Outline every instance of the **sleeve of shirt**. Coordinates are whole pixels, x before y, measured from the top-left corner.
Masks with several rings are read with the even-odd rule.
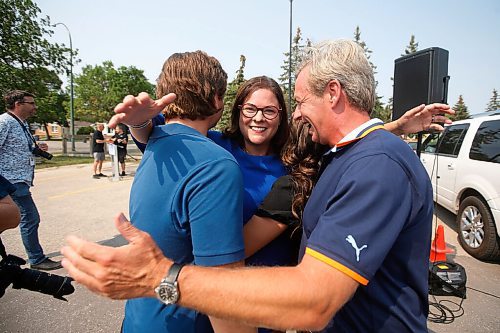
[[[9,181],[2,176],[0,174],[0,199],[2,199],[8,195],[9,195],[14,192],[15,192],[16,189],[15,188]]]
[[[7,137],[8,131],[9,130],[7,121],[5,119],[1,119],[3,120],[0,120],[0,146],[4,146],[3,145]]]
[[[236,262],[244,259],[243,225],[242,218],[243,184],[240,169],[235,161],[223,158],[215,161],[211,161],[209,165],[205,165],[197,170],[190,181],[190,186],[186,190],[186,199],[188,203],[188,207],[194,257],[196,265],[211,266],[217,266]]]
[[[377,271],[396,241],[409,216],[411,209],[411,185],[405,172],[398,164],[384,154],[359,159],[346,168],[331,200],[331,204],[323,214],[309,237],[306,250],[307,253],[342,271],[362,284],[367,284]]]
[[[256,215],[261,217],[270,218],[288,226],[298,225],[298,220],[293,216],[291,208],[292,206],[293,197],[292,180],[288,174],[277,179],[274,183],[270,191],[262,203],[258,208],[255,214]]]
[[[166,124],[165,123],[165,119],[163,115],[161,114],[159,114],[152,119],[152,123],[153,127]],[[134,136],[130,132],[133,141],[141,152],[144,153],[144,152],[146,148],[147,144],[145,144],[136,140]]]

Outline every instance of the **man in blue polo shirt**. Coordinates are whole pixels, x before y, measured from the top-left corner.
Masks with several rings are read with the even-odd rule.
[[[242,231],[242,177],[237,163],[231,155],[206,137],[208,129],[214,126],[221,117],[227,76],[217,60],[202,51],[172,54],[167,60],[157,81],[157,97],[167,96],[174,92],[177,98],[164,110],[168,125],[155,127],[136,173],[130,196],[130,213],[134,226],[149,233],[160,247],[161,251],[176,262],[176,270],[163,270],[164,279],[156,287],[157,299],[141,298],[129,300],[126,305],[122,332],[179,332],[202,333],[213,332],[207,317],[195,311],[172,304],[169,286],[175,285],[175,279],[184,264],[193,264],[207,266],[243,266],[244,250]],[[214,318],[210,318],[216,332],[245,331],[238,325]],[[149,98],[146,93],[138,98],[131,97],[121,106],[136,105]],[[148,122],[141,124],[127,124],[132,128],[146,126]]]
[[[296,108],[294,117],[310,126],[311,140],[332,147],[323,159],[318,181],[304,210],[301,258],[299,266],[225,270],[193,266],[184,267],[177,280],[181,293],[178,304],[214,315],[264,327],[332,332],[426,332],[428,259],[430,246],[433,201],[430,180],[417,157],[406,143],[383,129],[379,120],[369,118],[375,103],[375,83],[372,69],[361,47],[353,41],[338,40],[321,43],[310,48],[300,68],[295,87]],[[117,224],[119,230],[141,240],[141,245],[130,245],[125,256],[115,251],[112,264],[100,260],[100,253],[109,253],[109,249],[74,238],[69,239],[70,246],[63,249],[63,264],[77,280],[97,292],[112,298],[154,296],[154,286],[163,277],[156,272],[146,288],[143,279],[127,280],[124,287],[117,284],[121,280],[106,272],[115,270],[149,272],[159,265],[171,267],[171,262],[159,253],[138,268],[126,263],[131,258],[140,258],[142,251],[154,252],[156,247],[147,235],[131,227],[125,220]]]

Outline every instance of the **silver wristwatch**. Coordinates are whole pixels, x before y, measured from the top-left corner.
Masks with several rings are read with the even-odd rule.
[[[180,295],[179,293],[178,284],[177,280],[180,272],[184,264],[178,264],[174,263],[170,268],[166,277],[162,279],[158,287],[155,288],[155,292],[159,300],[168,305],[175,304],[178,300]]]

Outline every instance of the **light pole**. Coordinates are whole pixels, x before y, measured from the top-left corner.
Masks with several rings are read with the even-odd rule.
[[[292,66],[292,14],[293,0],[290,0],[290,22],[289,51],[289,69],[288,73],[289,79],[289,111],[290,115],[293,112],[292,107],[292,93],[293,95],[292,88],[292,80],[291,76]]]
[[[72,39],[70,31],[68,27],[63,23],[57,23],[52,26],[57,27],[55,26],[60,25],[64,26],[67,31],[69,35],[70,47],[70,112],[71,132],[70,130],[71,138],[71,148],[72,152],[76,152],[75,145],[75,140],[74,135],[75,137],[74,124],[74,99],[73,76],[73,54]]]

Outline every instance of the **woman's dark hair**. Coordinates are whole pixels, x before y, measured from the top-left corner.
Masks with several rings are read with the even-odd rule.
[[[284,164],[288,169],[292,180],[293,195],[292,206],[292,214],[300,221],[302,221],[303,211],[312,191],[313,187],[316,183],[319,169],[319,162],[322,156],[327,151],[328,146],[323,145],[313,142],[310,135],[308,133],[311,125],[300,121],[292,121],[290,128],[290,136],[282,152],[282,160]]]
[[[249,95],[260,89],[266,89],[272,92],[278,100],[280,110],[280,121],[277,132],[271,140],[270,145],[271,151],[276,154],[279,154],[282,150],[288,138],[289,134],[288,115],[283,93],[278,83],[274,80],[266,76],[259,76],[246,81],[238,89],[234,103],[231,110],[231,126],[223,131],[224,136],[237,141],[242,148],[244,147],[244,139],[239,127],[239,123],[240,111],[239,106],[243,104]]]

